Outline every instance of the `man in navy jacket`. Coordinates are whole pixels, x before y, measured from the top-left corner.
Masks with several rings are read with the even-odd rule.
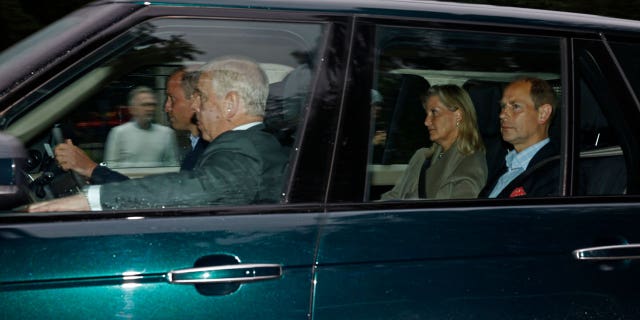
[[[489,177],[487,184],[480,194],[481,197],[502,198],[556,196],[560,194],[560,159],[556,144],[550,140],[548,132],[555,110],[555,93],[549,84],[540,78],[526,77],[513,81],[505,88],[501,101],[500,123],[503,140],[511,144],[514,148],[507,153],[501,170]]]

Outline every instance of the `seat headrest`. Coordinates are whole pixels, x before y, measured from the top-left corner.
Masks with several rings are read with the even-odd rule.
[[[479,130],[483,137],[493,137],[500,134],[499,116],[500,112],[500,106],[499,104],[502,97],[502,92],[506,83],[493,81],[469,80],[463,84],[463,88],[468,92],[476,111]]]

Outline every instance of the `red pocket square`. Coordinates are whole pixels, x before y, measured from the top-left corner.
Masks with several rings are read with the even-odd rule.
[[[523,187],[518,187],[514,189],[509,196],[511,198],[519,197],[527,195]]]

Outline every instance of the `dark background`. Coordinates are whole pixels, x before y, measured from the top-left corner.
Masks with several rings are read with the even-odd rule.
[[[91,2],[87,0],[0,0],[0,35],[0,51],[4,49],[56,20],[86,3]],[[640,20],[640,0],[621,1],[609,0],[463,0],[454,2],[479,3],[510,6],[536,8],[586,13]]]

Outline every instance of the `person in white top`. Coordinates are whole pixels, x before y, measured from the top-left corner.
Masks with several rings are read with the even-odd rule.
[[[151,88],[141,86],[133,89],[129,94],[129,109],[133,121],[112,128],[108,135],[106,142],[104,161],[111,168],[133,167],[143,167],[174,166],[178,165],[177,144],[174,131],[168,127],[152,123],[154,115],[159,104]]]
[[[290,154],[290,148],[281,144],[274,135],[267,131],[263,123],[269,89],[267,76],[257,63],[245,57],[226,56],[215,59],[202,66],[191,106],[195,113],[202,139],[210,142],[198,160],[193,170],[183,170],[179,172],[147,176],[143,178],[90,186],[81,194],[33,204],[28,207],[28,212],[123,210],[149,208],[189,207],[219,205],[237,205],[278,203],[281,199],[281,191],[284,185]]]

